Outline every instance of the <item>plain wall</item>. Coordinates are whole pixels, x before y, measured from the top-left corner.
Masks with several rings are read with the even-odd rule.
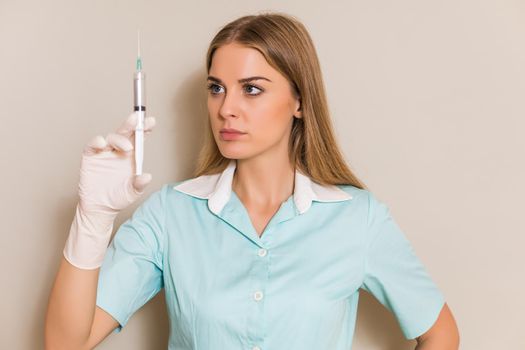
[[[1,192],[2,233],[0,237],[2,276],[0,307],[0,349],[42,349],[44,317],[50,292],[76,206],[81,150],[94,135],[107,135],[121,124],[132,109],[132,79],[136,49],[136,29],[141,27],[143,64],[147,77],[148,114],[157,117],[157,127],[146,139],[144,171],[154,176],[144,196],[118,216],[117,228],[151,192],[158,190],[164,183],[191,178],[206,118],[204,58],[209,42],[222,25],[240,16],[267,10],[283,11],[299,18],[309,30],[318,52],[338,141],[352,169],[390,209],[431,275],[445,295],[460,328],[462,350],[524,349],[525,299],[524,248],[525,148],[525,4],[518,0],[372,1],[183,1],[0,1],[0,34]],[[136,313],[120,334],[111,334],[98,349],[165,349],[168,337],[168,321],[163,291]],[[415,341],[405,341],[393,315],[372,297],[362,291],[353,349],[414,349]]]

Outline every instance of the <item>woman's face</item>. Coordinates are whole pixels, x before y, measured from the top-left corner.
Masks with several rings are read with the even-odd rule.
[[[301,117],[300,106],[300,101],[293,96],[289,83],[286,78],[268,64],[262,54],[257,50],[234,43],[219,47],[214,53],[208,79],[208,93],[207,104],[211,126],[214,138],[222,155],[230,159],[245,159],[254,157],[267,152],[284,152],[288,153],[288,144],[293,120],[293,116]],[[240,130],[243,134],[228,134],[220,132],[223,128]],[[253,77],[259,77],[256,79],[245,80]]]

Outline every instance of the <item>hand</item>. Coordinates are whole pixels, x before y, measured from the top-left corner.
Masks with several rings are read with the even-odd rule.
[[[151,174],[145,173],[138,176],[134,175],[135,169],[135,164],[133,148],[137,115],[133,112],[115,133],[111,133],[105,138],[98,136],[92,139],[83,150],[80,173],[79,192],[80,199],[77,206],[75,216],[63,252],[64,257],[73,265],[82,269],[94,269],[102,265],[113,228],[114,221],[118,213],[136,200],[143,193],[144,189],[151,181]],[[146,117],[145,122],[144,135],[150,133],[155,123],[154,117]]]
[[[131,113],[121,126],[113,133],[108,134],[106,138],[98,135],[90,141],[84,149],[81,163],[79,189],[79,207],[85,213],[98,213],[115,216],[122,210],[134,202],[143,192],[145,187],[150,183],[152,176],[148,172],[140,175],[134,175],[135,171],[134,145],[135,131],[137,120],[137,113]],[[145,135],[149,134],[155,125],[155,117],[145,117]]]

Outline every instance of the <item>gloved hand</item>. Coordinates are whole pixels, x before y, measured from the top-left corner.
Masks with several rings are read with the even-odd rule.
[[[135,129],[137,122],[137,114],[133,112],[115,133],[108,134],[106,138],[98,135],[90,141],[83,150],[80,171],[79,192],[79,201],[76,208],[76,213],[63,252],[65,258],[73,265],[82,269],[94,269],[101,266],[111,237],[114,221],[119,212],[131,204],[143,194],[145,188],[150,182],[152,178],[151,174],[147,173],[135,176],[135,159],[134,155]],[[144,132],[145,136],[150,133],[155,124],[155,118],[150,116],[145,118]]]

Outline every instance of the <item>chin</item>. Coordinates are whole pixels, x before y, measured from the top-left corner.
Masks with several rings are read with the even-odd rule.
[[[247,154],[246,156],[243,152],[238,152],[226,151],[222,149],[220,149],[220,153],[221,153],[223,157],[230,159],[242,159],[247,158]]]
[[[237,145],[231,144],[227,145],[223,144],[219,146],[219,150],[222,155],[226,158],[231,159],[244,159],[249,158],[253,156],[253,152],[247,151],[246,146],[247,145]]]

